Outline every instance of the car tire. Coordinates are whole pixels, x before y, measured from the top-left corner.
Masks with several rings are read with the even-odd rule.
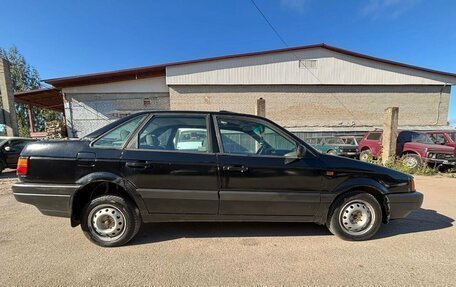
[[[366,149],[362,151],[361,152],[359,156],[359,158],[360,160],[365,162],[369,160],[370,159],[372,159],[372,154],[370,149]]]
[[[328,150],[327,153],[328,154],[333,155],[337,155],[337,152],[336,151],[331,149],[332,150]]]
[[[344,240],[355,241],[367,240],[376,234],[380,227],[382,222],[382,210],[380,204],[374,196],[368,193],[362,192],[350,192],[343,197],[337,200],[330,211],[327,223],[327,226],[331,233]]]
[[[416,154],[409,153],[402,156],[402,161],[405,166],[409,168],[414,169],[418,168],[422,165],[422,161],[420,156]]]
[[[81,228],[86,237],[92,242],[103,247],[114,247],[123,245],[129,242],[137,233],[141,225],[141,217],[138,208],[129,200],[121,196],[108,194],[94,198],[83,209],[81,220]]]

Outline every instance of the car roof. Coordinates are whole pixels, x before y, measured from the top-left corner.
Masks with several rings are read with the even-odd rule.
[[[224,115],[232,115],[259,118],[270,122],[270,120],[255,115],[239,113],[221,110],[222,111],[206,111],[184,110],[162,110],[158,111],[154,110],[148,111],[140,111],[114,121],[103,127],[85,136],[84,138],[95,138],[106,132],[110,130],[116,126],[128,121],[131,119],[144,114],[171,114],[169,115],[176,114],[201,114]]]

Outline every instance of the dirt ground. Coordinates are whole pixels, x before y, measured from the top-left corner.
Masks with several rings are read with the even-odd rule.
[[[13,171],[0,175],[0,286],[129,286],[134,285],[147,286],[213,286],[254,285],[258,286],[323,285],[427,286],[456,286],[456,230],[453,225],[456,214],[456,179],[438,176],[430,177],[416,177],[416,187],[426,195],[423,207],[405,219],[395,221],[383,226],[375,239],[363,242],[345,242],[333,236],[323,227],[312,224],[234,223],[179,223],[147,224],[129,245],[112,249],[97,247],[86,240],[79,228],[70,228],[68,219],[44,216],[34,207],[16,202],[9,191],[15,176]]]

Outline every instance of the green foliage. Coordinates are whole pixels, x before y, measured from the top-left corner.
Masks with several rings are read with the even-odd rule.
[[[7,59],[10,64],[12,83],[14,92],[25,91],[42,88],[38,71],[27,63],[25,59],[20,53],[16,47],[12,46],[7,51],[1,48],[0,49],[0,57]],[[44,131],[46,121],[55,120],[62,120],[62,113],[40,108],[35,108],[32,110],[32,114],[35,124],[35,131]],[[27,106],[23,104],[16,104],[16,109],[19,132],[19,136],[29,136],[29,123],[27,110]]]
[[[406,165],[403,160],[402,158],[398,158],[394,156],[388,159],[384,165],[382,161],[381,157],[376,159],[371,158],[373,157],[368,158],[367,162],[383,166],[402,172],[409,174],[422,175],[433,175],[437,174],[437,170],[429,167],[428,165],[424,164],[416,168],[412,168]]]

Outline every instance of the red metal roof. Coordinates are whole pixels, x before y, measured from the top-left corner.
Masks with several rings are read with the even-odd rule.
[[[456,74],[426,68],[402,63],[379,58],[335,47],[323,43],[312,45],[302,46],[271,50],[222,56],[185,61],[168,63],[157,65],[112,71],[74,76],[59,78],[47,79],[45,82],[59,88],[74,86],[113,82],[161,76],[165,76],[166,71],[166,67],[210,61],[222,60],[227,59],[276,53],[317,48],[324,48],[336,52],[357,57],[384,63],[396,66],[403,67],[456,78]]]

